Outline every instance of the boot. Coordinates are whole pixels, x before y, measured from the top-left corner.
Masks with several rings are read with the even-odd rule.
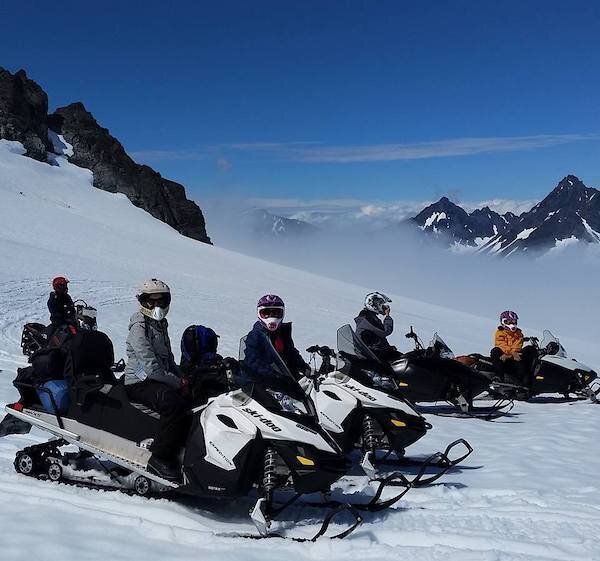
[[[152,455],[149,460],[147,466],[147,470],[151,473],[170,481],[180,481],[182,475],[180,466],[172,461]]]

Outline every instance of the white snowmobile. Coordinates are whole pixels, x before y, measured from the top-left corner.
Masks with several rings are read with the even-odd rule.
[[[543,394],[560,394],[566,399],[570,398],[571,393],[581,399],[589,399],[595,403],[599,403],[600,385],[597,380],[599,375],[590,367],[568,357],[565,349],[558,339],[548,330],[544,330],[541,345],[537,337],[525,337],[526,345],[534,347],[536,356],[531,374],[526,385],[517,385],[513,383],[508,383],[495,372],[493,364],[489,358],[478,354],[469,355],[474,361],[473,368],[487,376],[490,381],[490,393],[496,396],[509,397],[510,399],[525,400]]]
[[[391,371],[380,368],[381,362],[357,337],[350,325],[344,325],[337,331],[338,354],[327,347],[313,346],[306,350],[323,358],[317,377],[302,384],[315,405],[320,423],[331,435],[345,452],[360,450],[362,454],[361,467],[370,477],[375,478],[377,471],[375,465],[379,462],[385,463],[393,453],[396,457],[396,463],[409,463],[404,457],[405,449],[425,435],[432,427],[401,393]],[[431,483],[443,475],[446,471],[466,458],[473,450],[464,439],[459,439],[448,446],[444,452],[438,452],[420,464],[422,469],[419,481],[423,485]],[[451,453],[459,445],[466,450],[461,457],[450,459]],[[433,475],[425,476],[425,470],[433,466],[441,469]],[[378,452],[383,453],[383,458],[376,457]]]
[[[129,401],[123,384],[112,373],[114,358],[111,341],[100,331],[79,332],[71,343],[65,374],[69,382],[69,404],[55,396],[50,389],[15,382],[22,396],[21,401],[6,406],[7,416],[3,424],[13,418],[51,433],[55,437],[46,443],[30,446],[17,453],[14,464],[19,473],[55,481],[68,478],[79,483],[99,484],[98,470],[107,472],[111,486],[144,495],[155,493],[230,500],[246,496],[255,489],[259,496],[249,514],[262,536],[267,536],[272,520],[304,494],[329,492],[331,485],[348,471],[347,460],[334,440],[318,425],[309,400],[283,364],[273,364],[284,383],[274,388],[256,383],[211,399],[207,404],[190,409],[190,427],[186,443],[180,454],[181,481],[173,482],[148,471],[147,464],[151,454],[148,448],[158,427],[159,416],[144,406]],[[383,481],[369,502],[353,505],[328,500],[317,505],[332,508],[313,540],[324,534],[335,515],[342,511],[353,515],[351,526],[333,537],[344,538],[362,523],[358,510],[377,511],[395,504],[414,484],[406,479],[402,493],[383,501],[379,500],[387,483]],[[281,489],[292,491],[293,497],[276,507],[274,492]],[[61,450],[70,445],[81,451],[75,454]],[[35,396],[39,390],[48,398],[35,401]],[[96,459],[96,471],[90,471],[90,461]],[[235,360],[231,359],[229,371],[232,377]],[[89,354],[79,353],[84,348]]]

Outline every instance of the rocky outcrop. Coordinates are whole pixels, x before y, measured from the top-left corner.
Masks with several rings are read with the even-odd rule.
[[[53,149],[48,138],[46,119],[48,108],[48,99],[46,93],[33,81],[28,78],[24,70],[19,70],[14,75],[0,66],[0,138],[15,141],[21,142],[26,150],[26,155],[40,161],[46,161],[46,153]]]
[[[164,178],[149,166],[137,164],[128,156],[120,142],[109,133],[108,129],[101,127],[81,103],[73,103],[48,116],[48,126],[73,146],[73,155],[68,158],[71,163],[92,170],[94,186],[106,191],[125,194],[133,204],[145,210],[158,219],[168,224],[184,235],[206,243],[212,243],[207,234],[203,214],[197,204],[187,199],[184,186]]]
[[[600,243],[600,190],[588,187],[575,175],[568,175],[560,181],[550,194],[528,212],[524,213],[512,224],[510,228],[494,237],[481,250],[503,256],[527,253],[541,254],[551,249],[578,242],[589,243]]]

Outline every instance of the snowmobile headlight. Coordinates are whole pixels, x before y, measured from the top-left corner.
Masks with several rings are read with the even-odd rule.
[[[396,426],[394,427],[402,428],[407,426],[407,424],[403,421],[401,421],[397,419],[392,418],[391,421],[392,425]]]
[[[267,390],[270,395],[275,399],[283,411],[290,413],[305,415],[308,415],[309,413],[307,406],[301,401],[293,398],[285,393],[271,390]]]
[[[296,458],[301,465],[306,466],[314,466],[315,462],[312,460],[306,457],[297,454]]]
[[[366,369],[362,369],[362,373],[368,376],[376,387],[389,390],[396,388],[395,383],[388,377],[380,374],[374,371]]]

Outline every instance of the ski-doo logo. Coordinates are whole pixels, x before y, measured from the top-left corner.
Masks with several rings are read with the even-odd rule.
[[[351,390],[355,392],[373,402],[377,401],[376,398],[375,398],[366,392],[355,386],[353,386],[347,383],[343,384],[342,385]]]
[[[209,441],[210,446],[224,459],[227,464],[232,465],[234,465],[232,463],[219,449],[212,441]]]
[[[246,406],[242,411],[246,412],[258,420],[263,423],[275,432],[281,432],[282,429],[274,424],[271,420],[265,417],[260,413]]]

